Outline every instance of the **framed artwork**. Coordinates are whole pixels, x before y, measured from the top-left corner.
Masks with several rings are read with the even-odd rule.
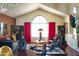
[[[15,25],[11,25],[11,32],[12,32],[16,33],[17,31],[20,32],[24,31],[24,26]]]
[[[11,25],[11,33],[14,33],[16,36],[17,41],[20,36],[21,32],[24,32],[24,26],[16,25]]]

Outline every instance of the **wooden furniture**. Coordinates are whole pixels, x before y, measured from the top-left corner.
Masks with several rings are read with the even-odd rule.
[[[36,44],[37,48],[38,47],[44,46],[42,45],[49,43],[42,40],[41,41],[37,40],[35,42],[31,42],[31,44]]]

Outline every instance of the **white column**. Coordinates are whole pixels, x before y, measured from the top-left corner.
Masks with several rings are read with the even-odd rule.
[[[76,28],[73,28],[73,49],[78,49],[78,47],[77,36]]]

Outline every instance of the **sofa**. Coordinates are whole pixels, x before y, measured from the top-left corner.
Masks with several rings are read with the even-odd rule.
[[[12,50],[13,48],[13,44],[12,40],[8,40],[4,39],[5,40],[0,40],[0,47],[5,46],[9,46]]]

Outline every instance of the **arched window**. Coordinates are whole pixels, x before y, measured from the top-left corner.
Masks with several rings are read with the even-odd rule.
[[[41,16],[37,16],[33,19],[32,23],[42,24],[43,22],[43,24],[46,23],[47,23],[47,21],[45,17]]]
[[[42,29],[42,37],[48,37],[48,23],[46,18],[42,16],[37,16],[35,17],[34,17],[32,22],[31,25],[31,37],[39,37],[39,31],[40,33],[39,29]]]

